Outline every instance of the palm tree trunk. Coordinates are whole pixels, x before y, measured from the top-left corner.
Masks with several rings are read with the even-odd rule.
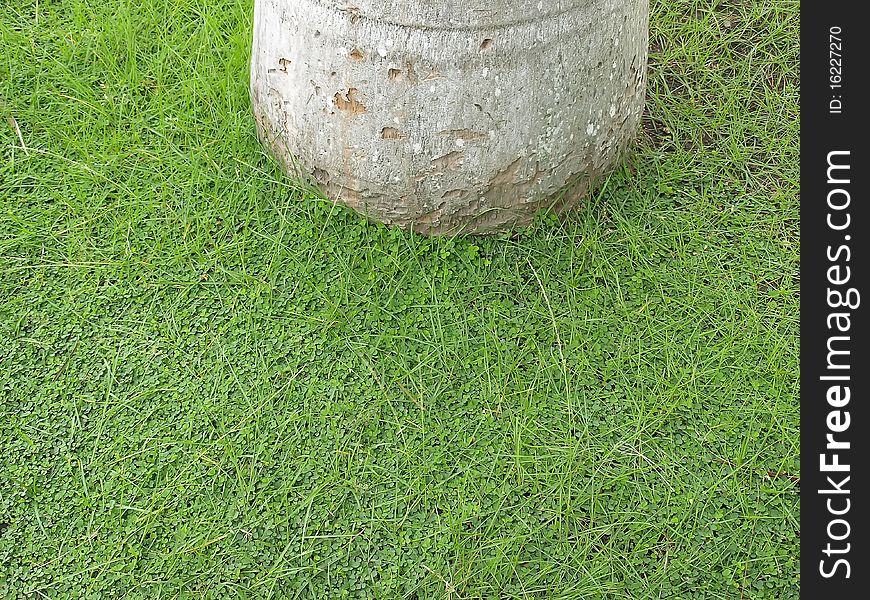
[[[646,78],[648,0],[256,0],[251,75],[251,94],[261,140],[292,174],[313,177],[330,197],[384,223],[408,227],[425,234],[487,233],[528,225],[539,209],[552,207],[558,210],[577,205],[612,167],[635,134],[643,109]]]

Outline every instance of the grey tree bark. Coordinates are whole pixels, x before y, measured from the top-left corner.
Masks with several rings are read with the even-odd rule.
[[[646,83],[648,0],[255,0],[251,95],[260,139],[293,175],[313,177],[330,197],[384,223],[412,228],[423,234],[489,233],[528,225],[538,210],[549,207],[560,210],[577,205],[615,164],[637,130],[643,108]]]

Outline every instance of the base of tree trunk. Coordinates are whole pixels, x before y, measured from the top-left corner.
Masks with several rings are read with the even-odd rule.
[[[577,0],[571,9],[564,0],[466,0],[463,10],[446,0],[357,1],[354,8],[342,8],[322,0],[257,0],[251,72],[251,95],[261,141],[294,176],[312,178],[329,197],[378,221],[411,229],[426,235],[497,232],[527,226],[541,209],[561,211],[576,206],[614,166],[636,133],[645,101],[648,0]]]

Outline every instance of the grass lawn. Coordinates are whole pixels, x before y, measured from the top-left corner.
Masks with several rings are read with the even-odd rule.
[[[247,93],[252,0],[23,0],[4,2],[0,16],[0,533],[0,598],[734,598],[796,598],[799,581],[798,335],[799,287],[798,1],[676,0],[652,2],[648,113],[635,152],[594,198],[563,224],[547,217],[517,238],[426,239],[369,223],[285,178],[257,142]]]

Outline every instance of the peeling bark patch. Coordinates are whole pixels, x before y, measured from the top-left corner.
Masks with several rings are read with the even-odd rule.
[[[432,160],[431,163],[437,173],[449,169],[454,169],[460,165],[461,165],[463,158],[463,154],[458,151],[452,151],[452,152]]]
[[[415,220],[415,224],[422,225],[428,227],[439,224],[442,213],[447,203],[446,201],[441,201],[435,209],[421,215]]]
[[[523,160],[519,158],[496,174],[490,181],[485,195],[493,207],[508,208],[517,208],[522,202],[517,203],[513,206],[503,204],[503,199],[512,195],[525,199],[538,183],[542,176],[547,176],[546,172],[542,171],[538,162],[534,162],[533,171],[526,176],[519,177]]]
[[[315,180],[321,183],[327,183],[330,179],[329,172],[319,167],[314,169],[312,175]]]
[[[451,130],[444,130],[439,133],[443,136],[448,136],[454,139],[457,139],[465,141],[470,141],[479,140],[485,138],[486,134],[468,129],[455,129]]]
[[[519,157],[507,167],[501,171],[491,180],[490,185],[491,189],[498,189],[507,187],[515,184],[517,175],[521,164],[521,160]]]
[[[405,139],[408,137],[398,129],[391,127],[384,127],[381,135],[383,139],[392,140],[398,140]]]
[[[350,53],[350,58],[356,61],[362,60],[365,56],[362,51],[356,48],[354,48]]]
[[[389,69],[388,74],[388,79],[393,81],[400,80],[401,80],[402,76],[402,71],[398,69]]]
[[[455,201],[459,200],[463,198],[468,194],[468,190],[462,189],[456,189],[447,191],[442,194],[442,198],[446,200]]]
[[[361,114],[367,112],[366,107],[356,98],[358,91],[356,88],[350,88],[343,97],[340,91],[336,93],[333,99],[335,105],[339,110],[352,113],[350,114]]]

